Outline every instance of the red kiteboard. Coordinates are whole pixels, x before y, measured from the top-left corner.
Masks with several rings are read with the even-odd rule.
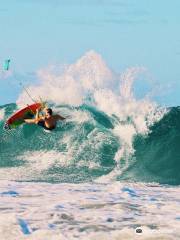
[[[5,126],[6,129],[10,129],[15,128],[20,125],[24,123],[24,119],[27,118],[33,118],[36,113],[36,110],[42,107],[42,103],[35,103],[31,105],[29,105],[26,107],[20,110],[14,114],[6,121]]]

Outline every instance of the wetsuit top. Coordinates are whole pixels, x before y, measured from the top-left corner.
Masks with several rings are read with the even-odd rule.
[[[46,130],[50,130],[50,131],[55,129],[55,126],[51,127],[50,128],[46,127],[45,122],[44,120],[39,120],[39,122],[37,124],[42,127]]]

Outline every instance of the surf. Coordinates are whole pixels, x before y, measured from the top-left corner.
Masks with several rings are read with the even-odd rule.
[[[29,126],[24,124],[15,130],[5,131],[2,126],[10,116],[26,104],[30,104],[30,100],[25,91],[20,94],[16,103],[0,106],[0,129],[1,133],[0,144],[0,171],[1,179],[25,181],[68,182],[86,182],[104,178],[109,181],[137,181],[173,184],[179,184],[180,180],[177,175],[178,163],[178,150],[173,148],[177,145],[177,137],[179,133],[178,121],[179,117],[179,108],[168,109],[160,107],[148,97],[148,92],[139,99],[134,92],[134,85],[138,84],[138,79],[146,79],[146,69],[142,67],[129,68],[120,74],[115,73],[108,68],[102,57],[91,50],[76,62],[59,70],[55,67],[38,70],[38,83],[28,86],[28,90],[35,96],[40,96],[47,101],[49,105],[56,112],[71,117],[64,123],[60,123],[55,131],[50,134],[45,132],[37,126]],[[168,155],[165,146],[172,146],[168,151]],[[168,117],[174,119],[168,121]],[[174,125],[170,126],[172,121]]]

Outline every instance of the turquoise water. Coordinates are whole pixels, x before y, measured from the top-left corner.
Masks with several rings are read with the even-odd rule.
[[[150,131],[147,136],[141,136],[137,135],[134,139],[135,161],[127,170],[121,177],[122,178],[130,180],[134,179],[137,181],[153,182],[157,182],[163,184],[167,184],[180,185],[180,173],[179,175],[180,167],[180,118],[180,107],[175,107],[170,109],[169,109],[167,114],[165,114],[161,120],[155,123],[150,127]]]
[[[73,108],[69,106],[59,106],[59,110],[63,112],[74,112],[81,115],[85,114],[87,119],[80,121],[74,121],[72,118],[64,123],[60,123],[55,131],[51,133],[47,133],[40,127],[33,125],[24,125],[14,130],[7,131],[3,129],[5,121],[16,109],[16,104],[10,104],[5,106],[1,106],[1,111],[4,111],[4,116],[0,123],[0,129],[1,133],[0,144],[1,159],[0,163],[1,173],[5,172],[10,169],[11,173],[7,180],[15,180],[36,181],[76,183],[81,182],[87,182],[108,174],[115,170],[117,171],[116,180],[132,181],[153,182],[164,184],[171,184],[176,185],[180,184],[180,177],[179,173],[180,165],[179,161],[180,151],[179,145],[180,135],[180,110],[178,107],[170,109],[161,119],[150,126],[147,134],[140,134],[134,135],[132,144],[134,149],[134,153],[122,157],[121,161],[118,165],[115,160],[115,156],[118,150],[121,149],[121,140],[113,131],[117,124],[117,116],[110,116],[94,107],[85,105],[79,107]],[[21,172],[21,178],[17,175],[17,171]],[[26,172],[31,171],[30,177]],[[121,171],[125,165],[125,170]],[[125,123],[130,125],[133,123]]]

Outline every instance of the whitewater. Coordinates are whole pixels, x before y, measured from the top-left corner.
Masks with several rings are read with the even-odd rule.
[[[147,69],[141,66],[131,67],[117,74],[109,68],[100,55],[93,51],[89,51],[74,63],[69,65],[50,66],[37,72],[37,81],[28,85],[28,90],[38,101],[40,96],[56,112],[68,118],[64,121],[59,123],[56,129],[50,133],[45,132],[42,128],[32,125],[25,124],[14,130],[7,131],[3,128],[7,118],[20,108],[32,103],[26,92],[22,91],[15,103],[0,106],[0,239],[34,239],[38,240],[63,239],[180,239],[180,214],[179,210],[180,204],[179,186],[180,182],[180,157],[180,107],[169,108],[160,106],[153,100],[154,86]],[[141,84],[146,84],[151,86],[147,91],[141,94]]]

